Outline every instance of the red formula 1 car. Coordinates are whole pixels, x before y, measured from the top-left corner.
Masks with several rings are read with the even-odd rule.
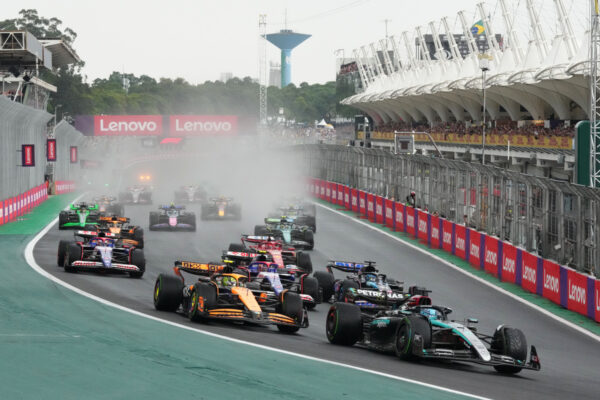
[[[241,240],[241,244],[235,243],[230,244],[229,251],[247,253],[257,253],[260,251],[268,253],[271,257],[274,263],[283,268],[290,265],[294,265],[306,273],[311,274],[313,269],[309,253],[298,251],[293,247],[284,245],[283,242],[274,237],[269,236],[242,235]]]

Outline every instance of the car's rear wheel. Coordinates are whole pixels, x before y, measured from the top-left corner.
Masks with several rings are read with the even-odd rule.
[[[64,265],[65,259],[65,255],[67,251],[68,246],[71,242],[67,240],[60,240],[58,245],[57,258],[57,263],[59,267],[63,267]]]
[[[254,235],[257,236],[269,236],[269,233],[267,229],[264,225],[256,225],[254,228]]]
[[[59,230],[63,230],[67,228],[64,226],[68,221],[68,212],[66,211],[61,211],[59,214]]]
[[[326,334],[329,341],[334,344],[351,346],[361,339],[363,330],[362,325],[362,318],[360,309],[357,305],[345,303],[334,303],[330,308],[327,315],[326,324]]]
[[[321,288],[323,295],[323,301],[329,301],[331,297],[334,293],[334,277],[331,273],[323,271],[317,271],[312,275],[317,279],[318,283]]]
[[[149,216],[149,228],[151,231],[155,229],[154,226],[158,224],[159,222],[159,214],[155,212],[151,212]]]
[[[202,319],[207,312],[209,310],[215,306],[217,302],[217,293],[214,285],[206,283],[196,283],[191,291],[189,305],[187,312],[188,317],[192,321],[198,321]]]
[[[337,301],[341,301],[346,302],[347,294],[348,290],[353,289],[358,289],[359,287],[358,283],[356,281],[349,279],[345,279],[342,283],[339,291]]]
[[[308,274],[312,273],[313,270],[312,263],[310,256],[310,254],[303,252],[297,252],[296,257],[296,266],[304,271],[304,272]]]
[[[308,247],[307,248],[308,250],[312,250],[314,247],[314,238],[313,231],[309,230],[305,230],[303,233],[303,240],[308,243]]]
[[[281,293],[281,303],[279,307],[281,314],[289,317],[293,319],[297,322],[298,326],[282,325],[277,325],[278,329],[282,332],[287,333],[293,333],[298,331],[300,327],[299,325],[302,321],[304,312],[302,300],[298,294],[287,290]]]
[[[494,353],[508,356],[520,361],[525,364],[527,356],[527,344],[525,336],[521,330],[507,326],[502,326],[494,332],[491,344],[491,349]],[[499,372],[509,374],[516,374],[523,369],[519,367],[502,365],[498,365],[493,367]]]
[[[133,235],[133,239],[138,242],[137,246],[136,247],[140,249],[144,249],[144,232],[143,228],[139,227],[135,227],[134,230]]]
[[[413,348],[415,340],[415,335],[419,335],[423,343],[423,349],[427,349],[431,347],[432,333],[431,326],[428,320],[421,316],[415,315],[410,315],[400,322],[400,325],[396,336],[395,347],[395,351],[397,356],[404,360],[414,359]]]
[[[228,250],[228,251],[233,252],[246,252],[247,250],[243,244],[239,243],[230,243]]]
[[[67,246],[67,249],[65,255],[65,260],[63,265],[65,272],[76,272],[76,267],[72,267],[72,264],[76,261],[81,260],[81,247],[76,243],[72,243]]]
[[[321,303],[321,299],[319,299],[319,283],[316,278],[308,276],[304,276],[301,281],[302,294],[310,295],[314,301],[313,303],[307,303],[306,305],[308,309],[314,309],[317,303]]]
[[[128,273],[131,278],[141,278],[145,271],[145,265],[146,263],[144,255],[143,250],[134,248],[131,255],[131,260],[132,264],[138,267],[139,271],[132,271]]]
[[[176,311],[181,303],[183,295],[183,284],[180,278],[176,276],[160,273],[156,280],[154,288],[154,305],[157,310],[164,311]]]

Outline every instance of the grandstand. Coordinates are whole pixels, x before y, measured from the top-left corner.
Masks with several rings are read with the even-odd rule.
[[[354,52],[363,91],[345,99],[341,103],[360,109],[373,120],[371,139],[375,145],[391,145],[394,131],[430,133],[445,157],[481,161],[483,121],[487,121],[485,162],[495,163],[533,174],[571,180],[575,160],[574,143],[575,123],[589,118],[589,30],[589,2],[584,0],[563,1],[519,0],[494,0],[478,4],[475,10],[459,12],[454,20],[445,17],[437,22],[429,22],[426,32],[417,26],[413,35],[405,32],[362,47]],[[415,135],[416,149],[425,154],[434,151],[434,145],[428,135]],[[483,71],[482,57],[490,70]],[[484,118],[484,92],[486,101]]]

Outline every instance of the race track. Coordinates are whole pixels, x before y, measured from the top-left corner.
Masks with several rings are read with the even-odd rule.
[[[496,399],[528,399],[597,398],[600,388],[600,343],[520,303],[409,247],[322,207],[318,207],[318,232],[315,237],[315,249],[311,254],[315,270],[322,269],[329,259],[357,260],[376,260],[381,271],[404,281],[406,285],[419,284],[431,289],[434,303],[450,306],[455,311],[451,316],[458,320],[471,316],[480,318],[479,330],[489,334],[502,322],[522,329],[530,344],[536,345],[542,365],[541,372],[524,371],[514,376],[503,376],[491,368],[475,365],[435,363],[410,363],[401,361],[392,355],[380,354],[356,347],[348,348],[331,345],[326,339],[324,324],[328,304],[322,304],[309,313],[310,327],[294,335],[280,334],[276,328],[257,328],[223,323],[193,324],[197,328],[227,336],[339,362],[354,365]],[[147,270],[141,281],[120,275],[68,274],[55,264],[58,239],[72,237],[72,231],[58,231],[56,226],[37,244],[34,253],[37,263],[53,275],[88,292],[135,310],[182,324],[192,324],[180,315],[154,311],[152,295],[155,278],[161,272],[171,272],[174,259],[206,261],[220,260],[221,251],[231,242],[237,242],[241,233],[251,233],[254,225],[259,223],[264,215],[245,215],[241,222],[198,222],[197,233],[169,232],[150,232],[147,228],[149,212],[154,206],[126,206],[126,215],[145,229]]]

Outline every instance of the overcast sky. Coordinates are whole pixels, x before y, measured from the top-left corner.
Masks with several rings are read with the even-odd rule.
[[[43,17],[57,17],[63,21],[63,27],[70,27],[79,35],[73,47],[86,63],[84,71],[90,81],[98,77],[106,77],[114,70],[159,77],[181,77],[193,83],[219,79],[222,72],[231,72],[236,76],[258,76],[258,14],[267,14],[268,33],[283,28],[284,15],[287,8],[288,29],[313,35],[292,53],[292,81],[297,84],[301,82],[322,83],[335,78],[334,50],[345,49],[347,55],[356,47],[383,38],[385,34],[385,19],[389,19],[388,28],[390,34],[397,34],[448,15],[450,23],[454,26],[457,11],[465,9],[469,25],[476,21],[475,6],[478,0],[291,0],[170,0],[106,0],[100,1],[76,0],[22,0],[3,3],[3,18],[15,17],[21,8],[35,8]],[[268,43],[268,60],[279,61],[279,51]]]

